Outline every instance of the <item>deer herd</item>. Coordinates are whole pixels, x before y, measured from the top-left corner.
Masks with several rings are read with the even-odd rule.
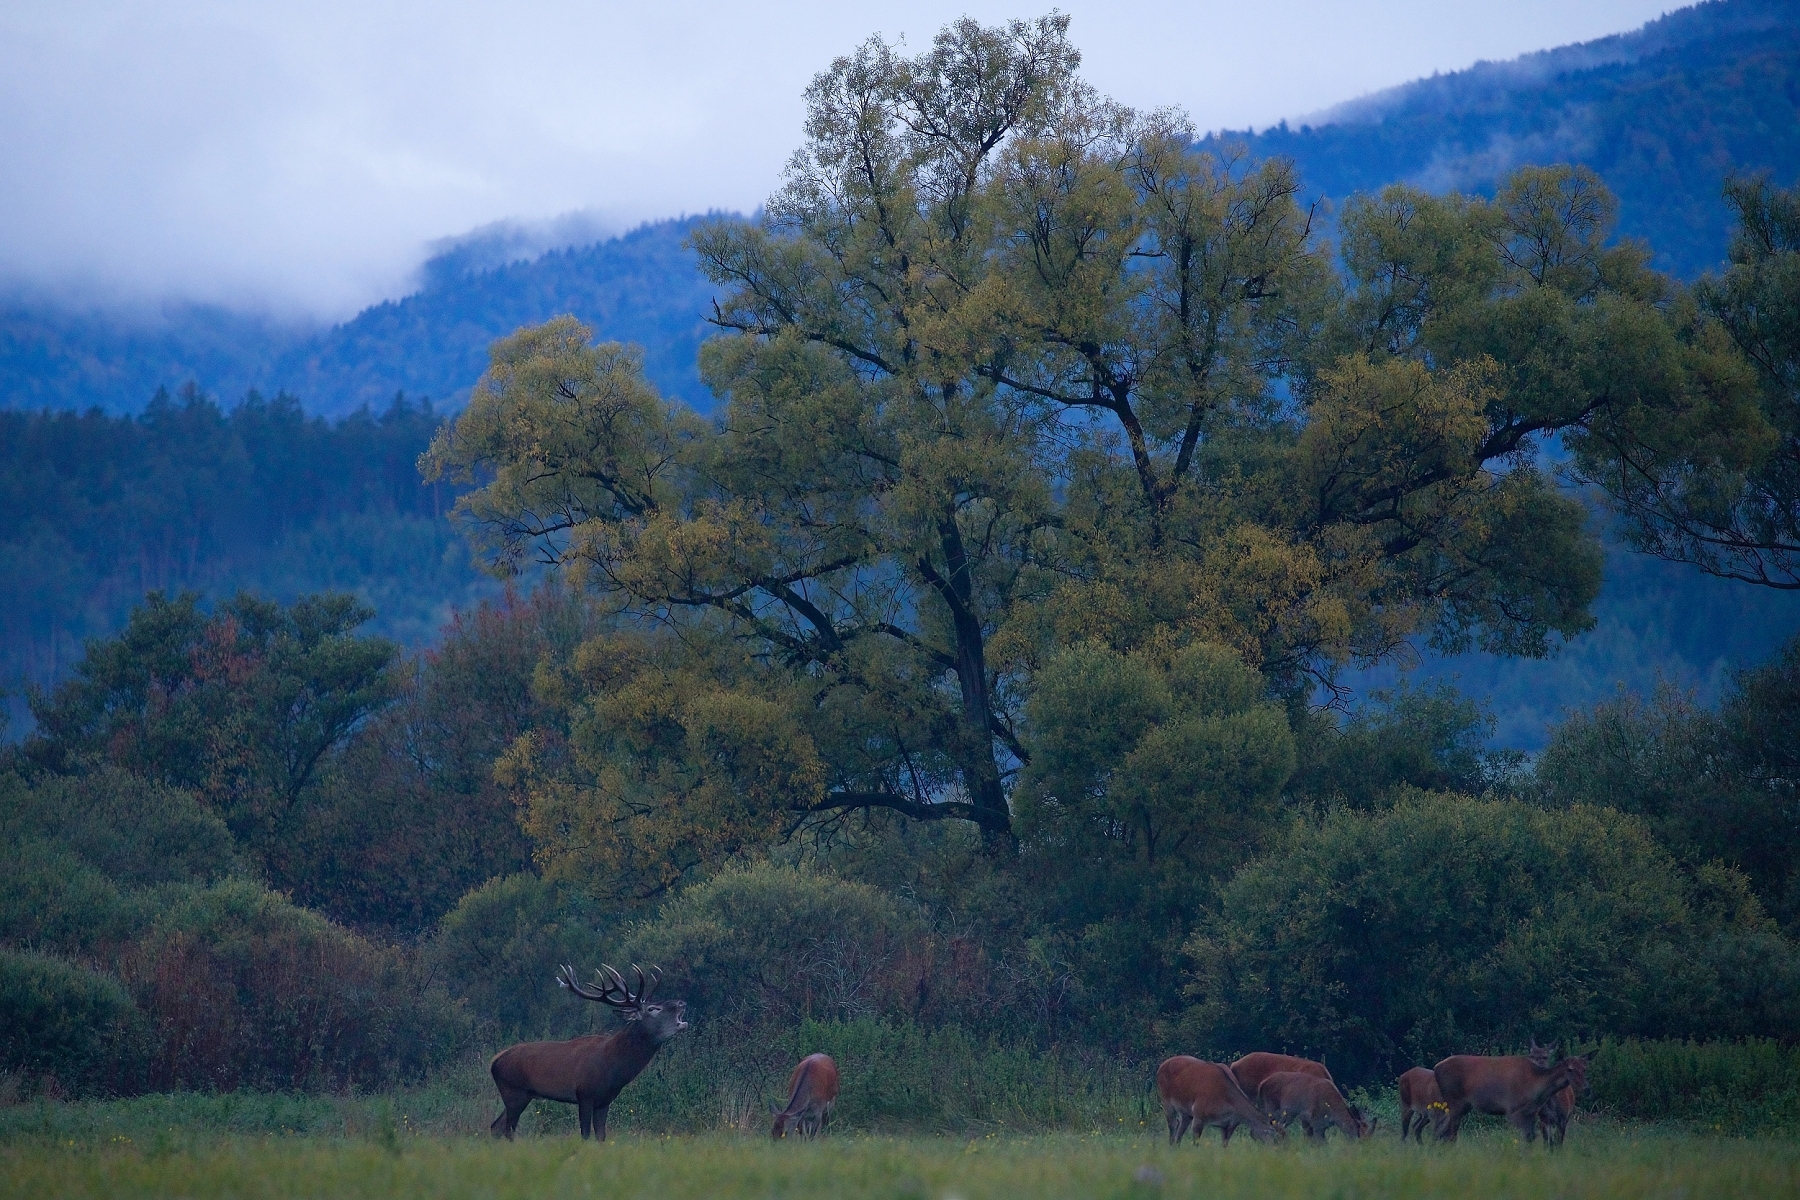
[[[633,968],[635,990],[618,971],[604,964],[596,973],[596,985],[580,984],[572,966],[564,966],[555,978],[560,988],[613,1009],[626,1023],[621,1031],[566,1040],[519,1043],[494,1056],[490,1069],[505,1108],[490,1127],[497,1136],[512,1137],[525,1108],[536,1098],[577,1105],[582,1138],[605,1139],[609,1106],[666,1042],[688,1026],[685,1000],[653,1001],[661,970]],[[1375,1122],[1346,1100],[1323,1063],[1284,1054],[1252,1052],[1227,1065],[1180,1054],[1161,1062],[1155,1078],[1173,1146],[1192,1128],[1196,1142],[1207,1127],[1218,1127],[1224,1145],[1241,1125],[1259,1142],[1279,1141],[1296,1120],[1309,1140],[1323,1141],[1331,1126],[1359,1141],[1371,1135]],[[1421,1141],[1428,1118],[1438,1140],[1454,1142],[1464,1119],[1473,1111],[1504,1117],[1529,1143],[1541,1132],[1547,1145],[1562,1145],[1578,1091],[1586,1091],[1592,1054],[1558,1057],[1535,1042],[1524,1056],[1453,1055],[1430,1067],[1414,1067],[1400,1076],[1401,1138]],[[805,1057],[789,1075],[787,1106],[775,1112],[771,1136],[781,1140],[791,1129],[810,1137],[822,1133],[840,1090],[836,1063],[822,1052]]]

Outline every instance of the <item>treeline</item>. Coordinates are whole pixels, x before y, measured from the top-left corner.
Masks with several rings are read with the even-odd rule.
[[[21,682],[47,686],[65,677],[87,638],[115,634],[147,592],[193,590],[222,598],[244,588],[283,599],[325,589],[355,590],[380,606],[382,630],[415,644],[432,638],[452,611],[483,593],[483,581],[442,515],[455,499],[451,491],[421,484],[415,462],[442,418],[429,404],[398,397],[382,412],[364,409],[334,423],[306,414],[293,396],[252,394],[228,410],[190,386],[175,396],[159,391],[140,415],[121,417],[100,412],[0,411],[0,500],[7,514],[0,541],[8,566],[0,576],[0,673],[15,692]]]
[[[549,587],[478,607],[417,661],[356,630],[367,613],[340,596],[277,606],[242,598],[206,614],[189,599],[152,598],[120,638],[94,644],[71,682],[39,703],[39,732],[10,754],[0,804],[0,1007],[5,1067],[39,1090],[98,1093],[177,1088],[372,1086],[423,1075],[474,1047],[588,1029],[597,1015],[553,986],[561,962],[655,961],[692,1008],[699,1032],[668,1082],[755,1090],[801,1022],[823,1023],[878,1047],[970,1045],[994,1060],[1082,1050],[1103,1075],[1175,1047],[1216,1057],[1269,1044],[1327,1054],[1340,1076],[1366,1083],[1455,1049],[1510,1047],[1530,1036],[1738,1039],[1800,1028],[1795,741],[1777,735],[1800,726],[1800,641],[1740,680],[1719,710],[1700,709],[1676,693],[1621,699],[1568,720],[1534,769],[1485,749],[1482,709],[1448,689],[1400,690],[1348,717],[1274,711],[1270,733],[1294,767],[1284,780],[1228,803],[1229,835],[1159,863],[1035,825],[1014,854],[995,857],[974,831],[876,816],[747,851],[669,893],[626,903],[597,881],[544,878],[497,764],[522,742],[568,729],[553,681],[591,649],[602,622],[591,600]],[[1101,716],[1090,732],[1103,749],[1120,727]]]

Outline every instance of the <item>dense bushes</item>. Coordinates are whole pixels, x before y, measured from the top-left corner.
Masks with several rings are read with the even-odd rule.
[[[0,949],[0,1070],[38,1078],[51,1092],[66,1090],[104,1094],[128,1094],[142,1085],[147,1045],[142,1020],[125,988],[112,976],[66,960],[34,952]]]
[[[604,957],[603,918],[593,903],[575,889],[524,872],[495,879],[469,893],[444,919],[423,954],[432,975],[463,1000],[483,1037],[491,1041],[523,1037],[568,1037],[593,1030],[603,1015],[598,1005],[574,1002],[553,980],[561,964],[592,967]]]
[[[1588,1103],[1619,1117],[1650,1119],[1682,1119],[1713,1122],[1739,1133],[1800,1124],[1800,1048],[1767,1039],[1754,1038],[1735,1043],[1665,1040],[1607,1039],[1601,1046],[1592,1076],[1592,1093]]]
[[[1740,876],[1717,866],[1688,879],[1638,819],[1589,807],[1550,812],[1522,803],[1412,792],[1381,813],[1335,811],[1320,821],[1296,821],[1275,851],[1242,869],[1223,890],[1219,916],[1187,942],[1192,1007],[1180,1025],[1189,1044],[1225,1050],[1263,1046],[1323,1052],[1352,1079],[1377,1077],[1454,1052],[1523,1045],[1530,1035],[1618,1034],[1729,1037],[1800,1028],[1800,958],[1764,915]]]
[[[846,1020],[878,1014],[910,1014],[919,998],[923,928],[890,896],[867,885],[771,864],[728,869],[672,900],[655,919],[634,930],[626,940],[624,958],[657,963],[674,978],[696,1014],[741,1025],[764,1022],[788,1025],[805,1018]]]
[[[1648,699],[1626,694],[1589,712],[1575,714],[1555,732],[1538,765],[1535,788],[1544,803],[1602,805],[1642,816],[1660,841],[1691,867],[1718,859],[1744,872],[1767,908],[1793,934],[1800,931],[1800,749],[1800,638],[1795,638],[1769,663],[1740,675],[1717,711],[1706,710],[1682,693],[1666,687]]]
[[[466,1019],[440,992],[427,988],[400,952],[370,944],[250,883],[234,880],[206,890],[189,892],[158,914],[153,929],[125,958],[121,970],[150,1022],[156,1048],[149,1079],[154,1088],[309,1087],[381,1082],[420,1075],[453,1054],[466,1040]]]
[[[427,987],[410,951],[368,942],[230,871],[242,868],[224,824],[184,790],[144,782],[116,769],[101,769],[79,776],[0,776],[0,953],[4,953],[4,1067],[42,1086],[77,1092],[129,1092],[146,1087],[277,1087],[369,1085],[423,1074],[468,1044],[468,1020],[440,988]]]

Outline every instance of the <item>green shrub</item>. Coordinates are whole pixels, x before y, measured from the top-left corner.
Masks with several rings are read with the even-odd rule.
[[[463,1000],[486,1038],[493,1040],[522,1037],[565,1037],[592,1030],[604,1015],[597,1005],[576,1002],[554,983],[555,972],[564,962],[589,971],[602,960],[604,944],[596,908],[576,890],[526,873],[496,878],[468,894],[444,918],[424,953],[432,974]]]
[[[429,988],[399,949],[375,945],[251,883],[232,880],[213,888],[170,895],[152,930],[125,960],[124,973],[150,1023],[155,1049],[149,1072],[153,1088],[280,1088],[364,1086],[417,1077],[451,1057],[468,1042],[468,1019],[437,990]]]
[[[224,823],[189,791],[143,780],[116,768],[102,767],[85,774],[64,777],[46,774],[29,784],[12,772],[0,777],[0,843],[49,840],[123,888],[144,888],[166,883],[210,883],[240,869],[232,838]]]
[[[1592,1092],[1587,1103],[1621,1117],[1649,1119],[1685,1119],[1711,1123],[1745,1133],[1800,1126],[1800,1047],[1784,1046],[1772,1039],[1749,1039],[1736,1043],[1663,1040],[1607,1039],[1602,1045],[1591,1076]]]
[[[1685,876],[1638,819],[1599,808],[1550,811],[1520,803],[1411,792],[1382,813],[1335,811],[1319,822],[1297,821],[1275,852],[1244,867],[1224,889],[1218,917],[1187,942],[1192,1007],[1181,1024],[1186,1044],[1216,1049],[1285,1048],[1323,1053],[1350,1079],[1391,1079],[1398,1070],[1452,1053],[1521,1048],[1530,1037],[1613,1035],[1734,1037],[1800,1027],[1800,961],[1751,896],[1742,876],[1718,866]]]
[[[664,993],[688,1000],[696,1016],[743,1025],[771,1022],[789,1025],[807,1017],[843,1019],[908,1012],[919,976],[916,958],[925,931],[895,898],[870,886],[802,869],[764,863],[744,868],[731,868],[679,894],[653,919],[633,929],[623,942],[622,960],[660,965],[671,981]]]
[[[99,871],[59,845],[35,839],[0,847],[0,943],[68,954],[84,954],[115,946],[136,935],[141,925],[142,906]]]
[[[143,1025],[126,989],[117,979],[85,966],[36,952],[0,950],[0,1067],[36,1080],[51,1089],[106,1094],[131,1092],[139,1083],[143,1060]]]
[[[1793,934],[1800,933],[1800,755],[1794,730],[1800,726],[1800,638],[1796,638],[1769,662],[1738,676],[1717,711],[1702,708],[1691,696],[1665,684],[1648,698],[1626,693],[1587,712],[1574,714],[1556,730],[1535,767],[1535,790],[1542,803],[1561,806],[1584,804],[1609,807],[1642,816],[1660,842],[1689,867],[1720,860],[1745,873],[1765,907]]]

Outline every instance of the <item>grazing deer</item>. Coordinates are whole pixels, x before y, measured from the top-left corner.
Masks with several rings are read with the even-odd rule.
[[[1247,1126],[1255,1140],[1269,1142],[1286,1136],[1255,1105],[1228,1067],[1183,1055],[1164,1060],[1157,1073],[1157,1087],[1165,1110],[1171,1145],[1177,1145],[1191,1126],[1197,1143],[1207,1126],[1219,1127],[1225,1145],[1239,1125]]]
[[[1231,1063],[1229,1068],[1247,1094],[1255,1096],[1266,1077],[1278,1072],[1297,1072],[1331,1080],[1330,1072],[1322,1063],[1295,1056],[1265,1052],[1251,1052]]]
[[[1548,1145],[1560,1146],[1564,1143],[1578,1092],[1586,1092],[1590,1087],[1587,1077],[1588,1058],[1577,1068],[1568,1085],[1553,1093],[1538,1110],[1537,1121],[1539,1130]],[[1550,1066],[1553,1047],[1540,1046],[1533,1037],[1528,1057],[1539,1067]]]
[[[1426,1123],[1444,1110],[1443,1098],[1438,1089],[1436,1078],[1431,1068],[1415,1067],[1400,1075],[1398,1082],[1402,1113],[1402,1141],[1411,1135],[1421,1144]]]
[[[1434,1131],[1444,1140],[1454,1141],[1464,1118],[1472,1111],[1504,1116],[1529,1143],[1536,1138],[1538,1112],[1546,1100],[1580,1074],[1585,1079],[1586,1057],[1567,1057],[1547,1066],[1540,1066],[1526,1056],[1487,1056],[1458,1055],[1441,1060],[1432,1070],[1445,1106],[1437,1121]]]
[[[775,1113],[772,1134],[773,1139],[782,1139],[790,1127],[797,1127],[803,1136],[817,1136],[828,1122],[831,1110],[839,1091],[839,1074],[834,1061],[826,1054],[816,1053],[805,1057],[794,1069],[789,1078],[789,1098],[786,1108]]]
[[[1368,1137],[1374,1124],[1347,1102],[1331,1080],[1311,1073],[1293,1072],[1277,1072],[1266,1076],[1259,1088],[1256,1099],[1257,1107],[1272,1118],[1279,1118],[1284,1125],[1298,1117],[1309,1140],[1324,1141],[1329,1127],[1334,1125],[1344,1133],[1359,1140]]]
[[[601,1003],[617,1011],[627,1023],[624,1029],[608,1035],[590,1035],[565,1041],[520,1043],[502,1051],[492,1061],[490,1068],[505,1108],[491,1127],[496,1136],[512,1138],[521,1114],[534,1098],[577,1104],[582,1138],[605,1139],[608,1108],[621,1090],[641,1072],[662,1045],[686,1027],[684,1000],[651,1003],[651,996],[660,980],[660,971],[653,966],[647,982],[643,970],[633,966],[638,990],[633,994],[617,971],[604,964],[596,974],[600,987],[585,986],[577,981],[573,967],[565,965],[557,976],[557,983],[581,998]]]

